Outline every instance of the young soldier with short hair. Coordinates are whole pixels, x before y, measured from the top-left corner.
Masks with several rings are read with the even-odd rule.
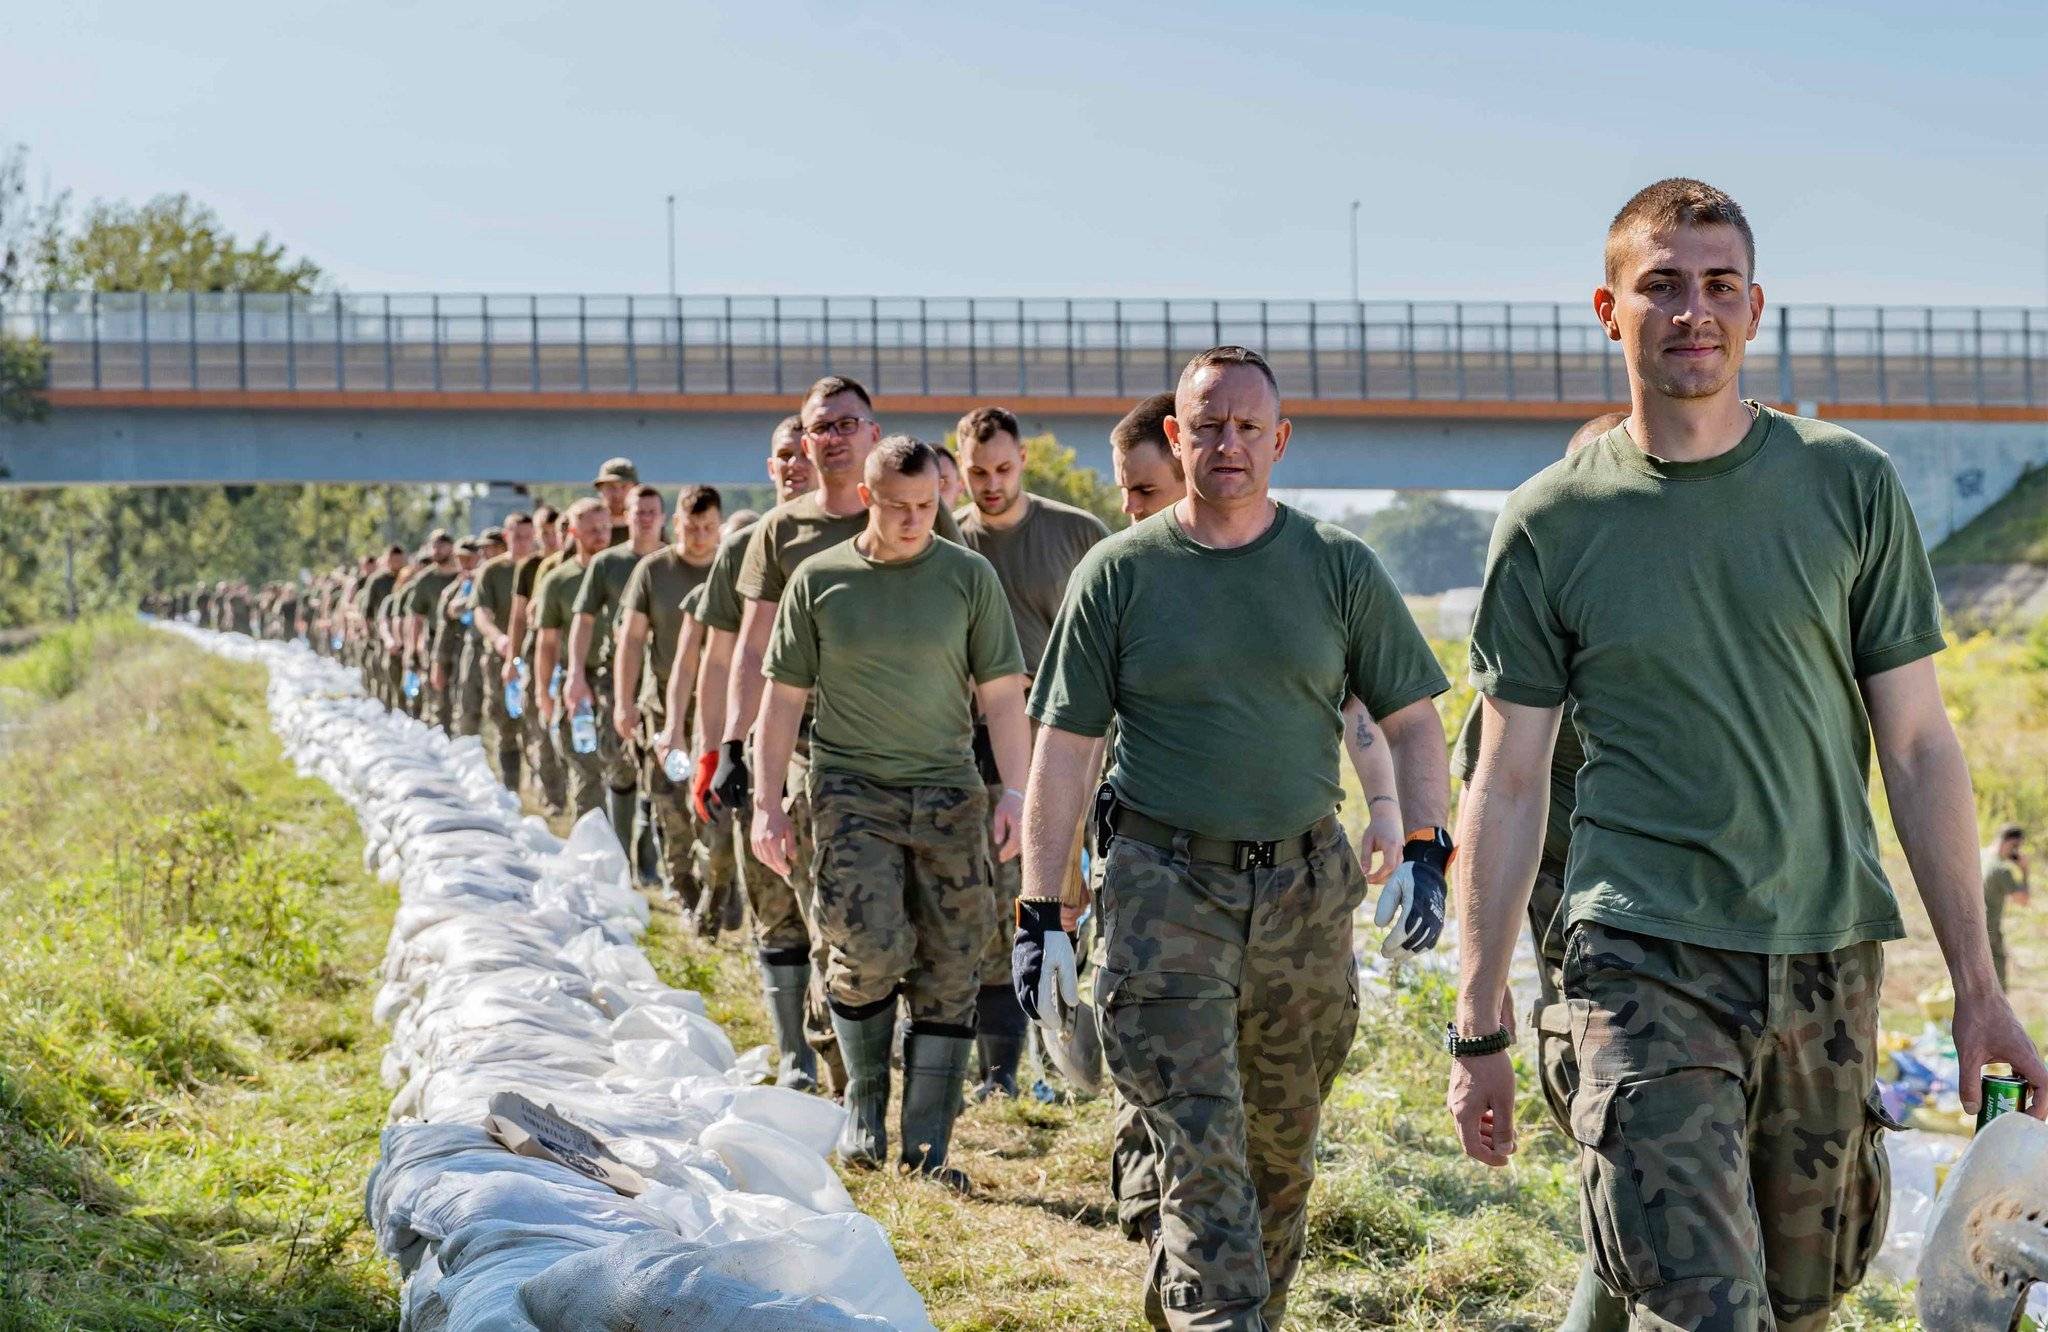
[[[828,1000],[849,1078],[845,1096],[849,1117],[839,1150],[851,1162],[877,1166],[887,1157],[890,1066],[899,996],[907,1010],[900,1143],[901,1164],[964,1189],[965,1176],[947,1165],[950,1137],[974,1040],[977,963],[996,914],[986,868],[992,838],[999,859],[1015,857],[1031,741],[1023,707],[1023,660],[995,571],[983,557],[934,535],[939,506],[936,456],[929,445],[898,435],[871,451],[859,491],[869,516],[861,533],[804,560],[783,589],[763,670],[770,682],[760,725],[760,784],[751,834],[757,856],[772,870],[791,872],[795,835],[781,797],[799,727],[815,693],[817,704],[807,785],[816,847],[813,926],[829,945]],[[973,755],[973,707],[986,716],[1004,789],[990,807]]]
[[[1515,934],[1540,862],[1552,749],[1566,700],[1585,744],[1564,893],[1566,941],[1562,970],[1580,1082],[1569,1108],[1580,1155],[1587,1248],[1603,1281],[1627,1301],[1633,1327],[1800,1331],[1822,1328],[1881,1240],[1885,1118],[1874,1094],[1882,942],[1904,934],[1868,809],[1868,761],[1874,744],[1898,833],[1954,981],[1962,1100],[1974,1109],[1984,1062],[2001,1059],[2039,1086],[2048,1072],[1999,989],[1985,942],[1969,772],[1942,703],[1931,655],[1943,647],[1938,601],[1914,517],[1890,460],[1856,435],[1740,398],[1740,362],[1764,315],[1750,227],[1733,198],[1696,180],[1666,179],[1637,193],[1611,223],[1595,311],[1628,365],[1632,407],[1627,422],[1520,487],[1497,521],[1470,659],[1486,715],[1468,814],[1474,834],[1460,888],[1462,951],[1449,1103],[1467,1153],[1500,1166],[1514,1153],[1514,1074],[1500,1017]]]
[[[484,737],[486,751],[501,782],[516,795],[521,789],[522,749],[520,737],[526,700],[521,700],[522,719],[514,719],[508,711],[504,686],[517,677],[516,660],[518,654],[514,610],[522,568],[535,547],[536,531],[533,516],[518,510],[504,520],[505,550],[485,563],[478,571],[475,614],[479,644],[479,668],[484,696]]]
[[[565,655],[575,650],[570,629],[576,617],[574,607],[588,569],[606,547],[610,530],[609,516],[600,500],[588,498],[574,502],[564,516],[570,524],[571,543],[563,548],[561,561],[538,580],[534,679],[538,716],[551,739],[568,782],[568,801],[576,819],[605,804],[605,784],[599,752],[576,753],[573,736],[573,710],[566,687],[570,667],[562,662]],[[564,684],[559,696],[552,687],[557,666],[561,667]],[[579,645],[586,654],[595,650],[595,638],[586,634]],[[587,660],[577,664],[587,671],[592,664]],[[607,728],[598,728],[599,746]]]
[[[611,723],[614,702],[612,671],[615,626],[625,588],[637,563],[660,550],[664,508],[660,491],[649,485],[636,485],[630,490],[626,541],[615,542],[591,560],[575,597],[563,694],[565,707],[572,716],[579,707],[591,707],[597,728],[599,744],[595,755],[580,755],[571,773],[572,782],[594,776],[602,782],[604,800],[615,831],[630,860],[635,857],[638,770],[629,747],[620,742]]]

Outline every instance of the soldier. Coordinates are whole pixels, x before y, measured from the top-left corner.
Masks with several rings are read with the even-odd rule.
[[[438,622],[440,594],[459,577],[455,544],[447,530],[437,528],[430,534],[424,554],[428,565],[409,585],[403,609],[406,665],[425,681],[415,713],[446,731],[449,699],[445,672],[433,672],[434,656],[430,633]]]
[[[2001,990],[2008,988],[2006,945],[2002,927],[2004,908],[2009,903],[2024,907],[2029,903],[2028,865],[2024,850],[2025,831],[2019,824],[2008,824],[2001,828],[1991,845],[1984,849],[1981,856],[1982,882],[1988,937],[1995,973]]]
[[[384,609],[405,566],[404,548],[394,543],[384,551],[382,567],[374,572],[363,585],[358,613],[364,681],[366,691],[390,708],[399,706],[390,686],[389,647],[383,636]]]
[[[525,701],[521,698],[521,719],[514,719],[508,711],[505,688],[518,680],[514,608],[521,572],[536,543],[534,517],[522,510],[508,515],[504,523],[505,550],[479,567],[476,590],[477,668],[483,693],[485,748],[502,783],[516,795],[521,790],[521,730]]]
[[[862,533],[806,559],[783,588],[764,671],[770,682],[759,729],[760,781],[751,838],[763,865],[787,875],[796,846],[781,796],[797,734],[814,692],[817,704],[808,777],[816,854],[812,925],[829,945],[828,1002],[849,1078],[840,1153],[850,1164],[879,1165],[886,1157],[890,1066],[899,994],[908,1012],[903,1045],[904,1088],[900,1125],[901,1165],[965,1190],[965,1176],[947,1164],[950,1136],[974,1040],[977,959],[994,924],[995,904],[985,871],[992,840],[999,859],[1015,857],[1031,741],[1023,710],[1023,660],[995,572],[984,558],[932,534],[940,512],[936,454],[927,444],[898,435],[871,450],[859,491],[869,516]],[[972,707],[986,715],[1003,787],[992,810],[974,760]]]
[[[1667,179],[1638,192],[1611,223],[1595,311],[1628,366],[1632,408],[1627,422],[1520,487],[1497,521],[1470,657],[1485,716],[1468,816],[1475,834],[1459,889],[1463,938],[1449,1103],[1467,1154],[1498,1167],[1514,1152],[1514,1076],[1502,1014],[1514,937],[1540,861],[1550,760],[1565,700],[1584,743],[1566,884],[1563,980],[1580,1080],[1569,1111],[1580,1157],[1587,1248],[1604,1283],[1626,1300],[1633,1326],[1798,1331],[1824,1327],[1836,1302],[1860,1280],[1883,1228],[1885,1118],[1874,1094],[1882,942],[1904,934],[1868,810],[1868,757],[1874,741],[1896,827],[1954,981],[1961,1098],[1974,1109],[1984,1062],[2000,1059],[2040,1086],[2048,1071],[1999,989],[1985,940],[1968,769],[1942,703],[1931,656],[1943,646],[1938,600],[1913,515],[1890,460],[1851,433],[1741,399],[1740,362],[1764,315],[1750,227],[1733,198],[1696,180]]]
[[[537,674],[537,649],[539,606],[534,596],[540,579],[565,557],[566,516],[543,503],[534,510],[538,547],[516,571],[512,623],[508,634],[518,651],[518,660],[508,663],[504,675],[509,682],[524,667],[526,682],[521,730],[526,749],[527,764],[543,808],[550,817],[560,815],[567,806],[566,775],[537,699],[550,689],[552,681]]]
[[[568,782],[568,804],[576,819],[605,804],[606,785],[601,756],[606,728],[597,728],[596,743],[587,752],[578,752],[574,740],[574,706],[567,693],[568,670],[563,657],[573,650],[571,639],[575,603],[587,570],[604,548],[609,535],[609,518],[601,502],[590,497],[572,504],[567,513],[573,541],[563,559],[537,582],[534,598],[538,604],[534,675],[541,719],[551,738]],[[594,651],[595,639],[587,634],[582,641],[585,652]],[[586,671],[592,666],[587,660],[578,664]]]
[[[707,880],[714,887],[736,880],[753,920],[753,942],[762,974],[764,1000],[780,1057],[779,1083],[805,1090],[817,1083],[817,1059],[806,1037],[807,998],[811,988],[811,936],[791,882],[759,865],[750,845],[751,800],[743,796],[736,806],[712,810],[705,799],[726,727],[726,710],[736,664],[734,648],[743,617],[743,601],[735,585],[757,518],[741,524],[737,513],[730,520],[694,615],[705,629],[701,663],[694,682],[671,681],[671,699],[679,687],[695,690],[697,743],[691,799],[697,817],[712,828]],[[803,447],[801,417],[791,415],[772,431],[766,466],[779,504],[788,504],[812,490],[817,474]],[[667,747],[687,743],[687,736],[676,728],[682,712],[671,702]],[[817,1022],[829,1031],[829,1022],[820,1011]]]
[[[1351,922],[1368,882],[1334,815],[1346,693],[1363,701],[1391,749],[1409,841],[1380,908],[1401,918],[1382,951],[1405,956],[1434,946],[1443,924],[1446,782],[1444,738],[1433,700],[1448,684],[1379,560],[1355,536],[1270,500],[1269,479],[1291,436],[1271,370],[1257,353],[1226,345],[1195,356],[1183,371],[1165,428],[1187,476],[1188,494],[1169,510],[1094,548],[1076,571],[1032,692],[1030,715],[1042,725],[1033,761],[1013,970],[1019,1000],[1034,1016],[1041,979],[1072,996],[1074,963],[1060,902],[1075,832],[1100,772],[1101,736],[1115,723],[1114,761],[1101,807],[1103,962],[1094,979],[1106,1063],[1120,1093],[1136,1107],[1156,1153],[1161,1199],[1148,1288],[1148,1318],[1174,1330],[1278,1328],[1302,1247],[1320,1109],[1355,1034],[1357,1005]]]
[[[668,780],[654,741],[666,728],[667,687],[685,620],[683,604],[705,581],[719,544],[723,501],[715,488],[693,485],[680,493],[673,524],[674,541],[637,562],[619,599],[617,641],[612,684],[614,698],[610,717],[605,719],[635,762],[653,826],[663,886],[680,901],[686,915],[698,929],[716,933],[716,912],[706,918],[703,888],[695,871],[697,828],[684,792]],[[687,735],[689,718],[679,719]]]
[[[1572,1137],[1570,1106],[1578,1085],[1578,1067],[1570,1042],[1570,1014],[1562,993],[1565,948],[1564,877],[1570,847],[1577,774],[1586,757],[1568,703],[1548,762],[1549,801],[1540,860],[1526,914],[1530,935],[1537,955],[1539,994],[1528,1020],[1537,1040],[1537,1069],[1544,1100],[1561,1133]],[[1557,1332],[1625,1332],[1629,1320],[1626,1305],[1603,1285],[1590,1259],[1583,1261],[1572,1302]],[[1470,791],[1477,774],[1486,709],[1475,699],[1452,746],[1451,773]],[[1583,423],[1567,443],[1567,457],[1597,440],[1627,419],[1623,413],[1606,413]],[[1458,842],[1469,842],[1472,800],[1460,801]],[[1502,1020],[1512,1026],[1512,1013],[1504,1010]]]
[[[659,490],[642,484],[631,490],[628,541],[611,545],[590,562],[574,601],[563,698],[571,713],[588,706],[598,722],[599,744],[593,765],[587,756],[572,769],[571,783],[594,772],[604,787],[603,795],[614,829],[630,859],[635,855],[638,769],[630,746],[620,741],[610,721],[614,708],[612,669],[616,620],[622,607],[625,588],[639,562],[660,550],[664,508]]]
[[[944,444],[938,444],[933,446],[939,457],[941,506],[950,514],[959,510],[967,495],[967,484],[962,474],[959,458],[952,449]]]
[[[461,694],[460,664],[466,639],[473,633],[473,582],[481,551],[477,540],[466,537],[456,542],[456,575],[438,594],[429,629],[432,685],[436,707],[434,721],[450,738],[475,734],[482,698],[475,698],[476,711],[466,711]]]
[[[1141,401],[1111,430],[1114,475],[1121,494],[1123,512],[1135,524],[1181,500],[1186,490],[1181,465],[1164,433],[1164,420],[1173,413],[1174,394],[1162,391]]]
[[[384,687],[392,709],[417,717],[424,693],[423,683],[411,678],[412,689],[406,688],[409,678],[405,619],[405,606],[417,577],[429,565],[423,554],[407,561],[399,570],[389,596],[385,598],[378,613],[377,636],[380,649]]]
[[[616,457],[606,461],[599,470],[593,484],[607,511],[610,527],[608,547],[627,543],[631,539],[628,511],[630,494],[639,483],[636,467],[629,458]]]
[[[1024,491],[1025,452],[1016,416],[1002,407],[982,407],[960,418],[956,431],[971,504],[955,514],[964,544],[988,560],[998,575],[1021,645],[1027,681],[1035,674],[1073,569],[1090,548],[1109,535],[1105,524],[1084,510]],[[976,1097],[1017,1095],[1016,1074],[1029,1024],[1011,985],[1010,960],[1015,902],[1021,885],[1021,862],[1013,858],[994,868],[998,918],[982,955],[976,1025],[980,1083]],[[984,727],[977,727],[977,755],[992,801],[1000,794]]]
[[[722,742],[712,773],[697,775],[711,810],[740,808],[748,795],[749,779],[743,742],[758,713],[763,687],[761,664],[784,587],[806,557],[852,538],[867,527],[867,509],[859,495],[866,458],[881,438],[869,394],[856,380],[830,375],[811,386],[800,411],[803,447],[819,478],[820,488],[770,510],[753,532],[735,585],[745,607],[736,641]],[[807,787],[801,774],[808,757],[807,741],[801,732],[787,798],[797,844],[789,875],[800,908],[810,922],[812,848]],[[840,1083],[835,1038],[825,1003],[823,942],[813,926],[805,1030],[837,1088]],[[940,510],[937,535],[957,542],[959,532],[949,512]]]

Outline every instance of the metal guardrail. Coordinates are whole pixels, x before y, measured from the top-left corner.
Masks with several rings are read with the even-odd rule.
[[[0,331],[40,339],[51,352],[50,387],[61,389],[523,393],[793,394],[824,373],[852,374],[879,394],[1127,397],[1170,386],[1186,356],[1215,343],[1238,342],[1265,352],[1290,396],[1346,400],[1613,401],[1626,395],[1621,358],[1583,304],[809,297],[140,293],[18,292],[0,302]],[[1744,391],[1773,400],[1915,405],[2036,406],[2048,401],[2048,309],[1776,306],[1748,352]]]

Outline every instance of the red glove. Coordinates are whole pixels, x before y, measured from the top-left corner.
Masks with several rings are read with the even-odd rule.
[[[690,789],[692,806],[699,821],[705,823],[713,822],[713,816],[708,807],[706,801],[719,760],[719,752],[714,749],[700,755]]]

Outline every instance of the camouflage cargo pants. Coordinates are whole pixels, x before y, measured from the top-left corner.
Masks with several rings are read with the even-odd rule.
[[[487,757],[501,782],[515,794],[519,791],[524,746],[523,711],[530,701],[522,698],[522,719],[513,719],[507,711],[502,674],[505,659],[481,644],[476,651],[480,661],[479,671],[483,690],[482,733]]]
[[[1562,970],[1581,1082],[1570,1106],[1573,1135],[1581,1145],[1582,1215],[1588,1250],[1604,1282],[1628,1300],[1632,1328],[1696,1332],[1809,1332],[1824,1327],[1837,1300],[1860,1281],[1882,1236],[1889,1209],[1889,1179],[1882,1139],[1888,1124],[1873,1088],[1883,952],[1874,941],[1823,954],[1771,955],[1712,949],[1581,921],[1569,936]]]
[[[1355,1036],[1358,1005],[1351,916],[1367,887],[1355,855],[1332,817],[1313,830],[1307,855],[1247,871],[1191,858],[1186,849],[1160,849],[1120,835],[1111,842],[1098,901],[1106,944],[1094,984],[1108,1070],[1152,1141],[1159,1180],[1159,1217],[1150,1278],[1162,1325],[1176,1332],[1260,1332],[1280,1326],[1287,1290],[1301,1257],[1320,1110]]]
[[[485,678],[487,653],[479,637],[472,636],[465,639],[455,668],[456,698],[453,733],[458,736],[481,735],[483,728],[483,717],[487,692]]]
[[[815,933],[827,946],[826,990],[835,1009],[868,1009],[901,992],[913,1024],[974,1031],[979,959],[994,924],[994,899],[986,878],[988,801],[982,788],[891,787],[845,773],[814,772],[811,777]]]
[[[597,735],[597,748],[591,754],[576,753],[573,743],[571,718],[566,707],[558,706],[555,733],[557,751],[567,777],[568,801],[573,817],[579,819],[592,809],[605,807],[608,792],[635,789],[638,776],[631,747],[622,742],[611,722],[612,698],[609,678],[600,677],[590,680],[593,697],[592,711]],[[621,839],[631,836],[628,829]]]
[[[685,910],[697,911],[705,904],[699,900],[703,886],[697,870],[698,825],[688,801],[688,791],[669,781],[652,740],[665,725],[662,712],[642,705],[640,725],[631,747],[637,762],[640,790],[646,794],[658,855],[658,871],[663,886]]]
[[[846,1086],[844,1067],[826,993],[831,949],[818,925],[816,910],[816,860],[817,856],[808,747],[805,739],[790,764],[785,810],[792,824],[792,872],[786,882],[806,930],[810,968],[805,1017],[805,1040],[818,1056],[824,1081],[835,1093]]]
[[[566,768],[553,742],[553,728],[542,721],[538,702],[529,696],[523,713],[522,730],[527,748],[527,760],[544,807],[550,814],[559,813],[567,807]]]
[[[443,684],[438,689],[428,683],[426,687],[429,709],[428,716],[432,723],[452,738],[460,733],[455,728],[459,707],[459,659],[437,658],[435,663],[441,669]],[[430,673],[422,671],[431,680]]]

